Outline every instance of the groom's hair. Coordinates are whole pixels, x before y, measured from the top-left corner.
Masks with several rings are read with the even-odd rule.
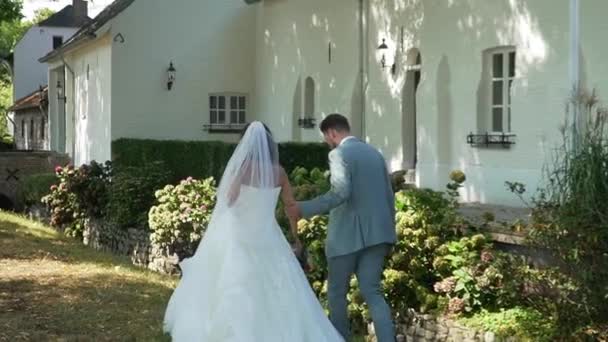
[[[320,125],[320,129],[324,134],[331,129],[333,129],[339,132],[350,132],[350,126],[347,118],[340,114],[335,113],[329,115],[323,119]]]

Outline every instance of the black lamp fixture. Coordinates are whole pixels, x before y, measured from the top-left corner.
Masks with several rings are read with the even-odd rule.
[[[167,68],[167,86],[168,90],[171,90],[175,81],[176,77],[176,70],[171,60],[168,70]]]
[[[382,54],[382,56],[380,62],[382,68],[390,67],[391,69],[391,73],[394,74],[395,74],[396,70],[396,64],[394,63],[390,66],[388,66],[386,61],[385,52],[383,51]],[[386,43],[384,38],[383,37],[382,42],[378,47],[377,50],[388,50],[388,46]]]
[[[57,83],[57,98],[59,101],[63,101],[65,102],[67,98],[65,95],[65,90],[60,80],[58,80]]]

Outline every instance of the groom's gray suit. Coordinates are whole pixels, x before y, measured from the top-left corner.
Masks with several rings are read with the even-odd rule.
[[[350,339],[350,331],[347,313],[347,295],[352,274],[356,274],[361,292],[369,308],[379,342],[394,342],[395,336],[390,310],[381,291],[381,280],[385,259],[396,239],[394,196],[384,158],[376,149],[353,137],[348,137],[341,142],[339,146],[330,152],[331,191],[315,199],[298,203],[302,217],[307,218],[330,211],[326,245],[326,255],[328,259],[328,295],[331,321],[346,339]]]

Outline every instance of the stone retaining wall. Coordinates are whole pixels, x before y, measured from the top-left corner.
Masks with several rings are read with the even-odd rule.
[[[0,152],[0,196],[4,196],[12,202],[13,208],[20,209],[17,200],[19,181],[25,177],[30,175],[42,173],[53,173],[56,166],[65,166],[71,161],[67,155],[49,151],[32,152],[22,151],[11,151],[9,152]]]
[[[495,333],[482,331],[467,327],[445,317],[436,317],[432,315],[416,313],[412,311],[408,311],[408,322],[397,325],[397,342],[430,342],[434,341],[447,342],[514,342],[518,340],[514,337],[506,337],[508,338],[497,337]],[[376,341],[373,326],[371,323],[368,327],[369,340]]]
[[[129,256],[133,264],[138,266],[147,268],[154,271],[167,274],[177,274],[179,270],[177,265],[179,261],[177,255],[169,255],[169,253],[158,246],[151,244],[149,237],[150,233],[146,230],[131,228],[125,231],[114,228],[108,224],[97,220],[87,220],[83,233],[83,243],[97,250],[105,251],[120,255]]]

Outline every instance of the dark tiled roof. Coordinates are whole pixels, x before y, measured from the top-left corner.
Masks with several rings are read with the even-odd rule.
[[[58,12],[52,15],[48,18],[44,20],[37,24],[37,26],[50,27],[73,27],[78,28],[83,26],[90,22],[92,19],[87,16],[83,17],[77,16],[72,5],[68,5]]]
[[[48,103],[48,86],[46,86],[38,90],[19,99],[7,110],[9,111],[16,112],[21,110],[33,108],[37,108],[41,106],[46,106]]]
[[[95,32],[105,24],[119,14],[133,3],[136,0],[116,0],[109,5],[92,20],[89,22],[79,30],[60,47],[52,51],[45,56],[39,59],[40,62],[45,62],[59,55],[63,52],[71,48],[78,43],[95,37]]]

